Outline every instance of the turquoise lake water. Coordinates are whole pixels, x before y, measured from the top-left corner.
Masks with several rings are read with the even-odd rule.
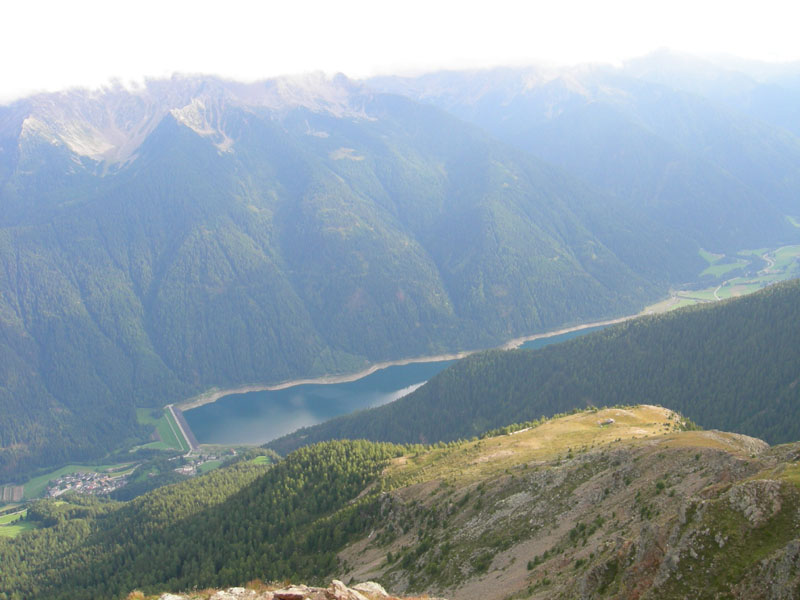
[[[216,401],[185,412],[185,418],[200,443],[225,444],[262,444],[302,427],[316,424],[340,415],[391,402],[413,391],[454,361],[432,361],[384,368],[356,381],[332,384],[303,384],[281,390],[252,392],[228,395]],[[600,326],[527,342],[522,347],[528,349],[540,348],[604,328]]]

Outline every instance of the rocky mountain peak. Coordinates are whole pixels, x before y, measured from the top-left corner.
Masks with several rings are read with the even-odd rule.
[[[56,93],[39,94],[0,108],[0,138],[11,139],[23,145],[29,140],[44,141],[49,144],[66,146],[75,155],[110,164],[125,163],[135,158],[137,150],[147,137],[166,116],[171,114],[178,122],[205,137],[210,137],[221,151],[231,151],[234,141],[225,127],[225,113],[231,107],[272,112],[278,118],[290,110],[302,108],[319,113],[328,113],[339,118],[369,119],[365,101],[369,96],[360,85],[339,74],[331,77],[320,72],[303,75],[282,77],[250,83],[230,81],[211,76],[190,76],[176,75],[169,79],[147,81],[143,86],[129,87],[115,84],[97,90],[77,89]]]

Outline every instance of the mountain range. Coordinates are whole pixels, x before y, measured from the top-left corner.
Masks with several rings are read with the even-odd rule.
[[[552,75],[531,69],[435,74],[418,78],[359,81],[315,75],[244,84],[203,76],[153,80],[136,89],[120,87],[36,95],[0,108],[0,411],[0,480],[14,480],[36,468],[93,458],[144,439],[150,432],[136,424],[134,408],[163,406],[209,389],[360,370],[370,362],[496,345],[510,338],[579,322],[633,313],[677,284],[695,280],[704,266],[699,249],[724,252],[799,241],[800,146],[788,110],[771,121],[762,119],[756,103],[657,79],[644,63],[620,69],[586,68]],[[771,83],[772,99],[790,100],[796,88]]]
[[[695,58],[661,52],[615,67],[593,65],[557,70],[532,67],[427,74],[416,78],[387,77],[369,81],[377,89],[399,93],[439,107],[477,125],[502,140],[552,164],[609,193],[610,207],[643,213],[658,223],[717,250],[739,250],[767,237],[778,242],[794,235],[784,216],[798,212],[797,199],[800,115],[794,111],[797,70],[770,75],[718,65]],[[767,95],[772,99],[762,105],[753,99]],[[669,269],[673,263],[666,262],[661,269]]]

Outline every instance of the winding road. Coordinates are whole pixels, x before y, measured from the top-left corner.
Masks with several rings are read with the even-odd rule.
[[[760,256],[764,261],[768,263],[767,267],[758,271],[756,275],[763,275],[771,272],[777,260],[769,255],[774,254],[781,250],[783,248],[778,248],[777,250],[773,250],[765,253]],[[729,279],[724,281],[715,289],[713,293],[715,300],[719,301],[723,299],[718,296],[719,290],[730,282],[740,277],[735,278]]]

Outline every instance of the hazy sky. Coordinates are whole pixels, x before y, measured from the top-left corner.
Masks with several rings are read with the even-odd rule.
[[[464,67],[545,62],[560,64],[616,61],[663,47],[695,53],[728,53],[743,57],[782,61],[800,59],[797,1],[611,0],[535,0],[514,2],[505,0],[402,0],[251,1],[233,0],[139,0],[133,3],[120,0],[9,0],[0,12],[0,101],[32,91],[80,85],[98,86],[113,77],[126,81],[180,72],[211,73],[245,80],[317,70],[359,77],[388,72],[415,72],[444,67]]]

